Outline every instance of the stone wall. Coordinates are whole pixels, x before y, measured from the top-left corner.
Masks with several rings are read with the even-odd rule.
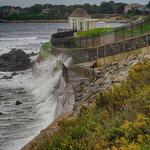
[[[72,49],[68,50],[62,49],[52,48],[52,52],[54,55],[58,55],[62,54],[71,56],[73,59],[75,64],[76,63],[82,63],[96,60],[97,58],[101,58],[110,56],[114,56],[118,54],[125,53],[123,52],[128,52],[145,47],[150,45],[150,33],[146,34],[141,36],[139,36],[125,40],[120,41],[112,44],[108,44],[104,46],[91,48],[86,48]]]

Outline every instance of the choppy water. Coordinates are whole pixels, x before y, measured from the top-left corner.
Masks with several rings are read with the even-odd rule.
[[[57,58],[51,57],[50,59],[40,64],[37,64],[33,72],[30,70],[19,72],[19,74],[11,79],[0,79],[0,111],[5,115],[0,115],[0,150],[19,150],[20,148],[34,137],[39,134],[41,130],[45,128],[53,121],[56,104],[55,98],[53,94],[54,89],[61,75],[61,71],[53,72],[53,70],[57,64]],[[43,23],[25,23],[27,24],[19,23],[14,23],[12,24],[0,24],[0,54],[5,53],[9,51],[13,48],[19,48],[23,49],[27,53],[38,52],[42,43],[48,41],[52,33],[56,32],[57,28],[67,27],[67,24]],[[5,75],[10,75],[12,72],[0,72],[0,78],[1,78]],[[20,101],[24,104],[16,106],[15,104],[18,99]]]
[[[19,74],[15,76],[11,79],[0,79],[0,112],[5,115],[0,115],[0,150],[19,150],[20,148],[34,137],[39,134],[41,130],[45,128],[53,121],[56,104],[55,98],[53,94],[56,85],[61,75],[61,70],[53,71],[57,64],[57,60],[55,57],[51,57],[50,59],[40,64],[36,64],[34,71],[28,70],[22,72],[18,72]],[[22,49],[27,53],[38,52],[42,43],[48,41],[52,33],[55,33],[58,28],[67,28],[69,24],[49,23],[14,23],[10,24],[8,23],[0,24],[0,54],[5,53],[9,51],[13,48]],[[0,78],[1,78],[5,75],[10,75],[12,72],[0,72]],[[24,104],[16,106],[15,104],[18,99],[20,101]],[[101,24],[97,26],[102,26]]]

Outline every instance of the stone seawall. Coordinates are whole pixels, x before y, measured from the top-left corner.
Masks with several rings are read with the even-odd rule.
[[[126,40],[124,40],[110,44],[101,46],[101,47],[88,48],[84,49],[84,48],[65,50],[66,49],[52,48],[52,54],[56,55],[61,54],[67,55],[72,57],[74,61],[75,65],[77,63],[82,63],[92,61],[98,59],[96,58],[101,58],[109,56],[114,56],[122,53],[131,51],[145,47],[150,45],[150,33],[144,35],[135,37],[134,38],[130,38]]]
[[[64,119],[71,119],[71,118],[76,116],[80,111],[81,106],[87,106],[92,105],[93,102],[96,98],[96,93],[98,92],[107,90],[113,83],[117,84],[119,83],[127,77],[128,73],[128,71],[131,67],[133,65],[137,63],[141,62],[146,59],[150,59],[150,47],[144,47],[146,48],[139,49],[133,52],[132,54],[128,53],[123,56],[122,59],[105,66],[99,68],[95,68],[95,72],[96,76],[92,76],[85,72],[85,76],[81,74],[83,70],[81,67],[79,70],[73,70],[73,72],[68,70],[68,80],[71,85],[72,85],[73,89],[73,92],[70,88],[69,84],[67,84],[63,79],[59,79],[61,84],[58,85],[58,89],[63,89],[65,90],[58,91],[60,97],[60,101],[59,102],[61,107],[60,108],[58,104],[59,113],[56,113],[56,120],[45,129],[35,138],[23,148],[20,150],[34,150],[39,148],[46,140],[51,138],[59,129],[59,122],[63,120]],[[74,110],[71,112],[61,112],[62,108],[66,108],[68,102],[69,102],[69,103],[71,107],[68,107],[72,109],[72,104],[74,104],[73,106]],[[64,101],[64,97],[68,97],[68,96],[73,100],[72,93],[75,97],[75,102],[71,101],[71,103],[68,101]],[[67,92],[65,95],[65,91],[69,91],[68,95]],[[89,78],[85,78],[88,76],[89,76]]]

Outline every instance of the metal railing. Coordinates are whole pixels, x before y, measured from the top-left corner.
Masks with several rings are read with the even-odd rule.
[[[129,24],[122,26],[121,27],[112,29],[112,31],[101,33],[100,34],[95,36],[95,35],[83,37],[75,37],[74,35],[75,31],[62,32],[60,33],[53,34],[51,39],[52,45],[53,48],[66,49],[64,50],[71,49],[81,49],[98,47],[106,45],[117,42],[118,41],[124,40],[129,38],[138,36],[143,35],[146,33],[149,33],[150,31],[148,30],[150,26],[150,21],[140,21],[140,22]]]

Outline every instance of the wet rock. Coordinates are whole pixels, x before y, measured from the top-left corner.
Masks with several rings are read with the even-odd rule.
[[[23,50],[18,49],[14,49],[9,52],[1,55],[0,58],[0,71],[16,71],[23,70],[27,69],[31,67],[31,63],[29,57]]]
[[[28,54],[29,57],[35,56],[39,53],[37,53],[31,52],[33,53]]]
[[[17,101],[16,101],[15,105],[21,105],[22,103],[23,102]]]
[[[10,76],[5,76],[7,75],[4,76],[0,79],[12,79],[14,77]]]
[[[14,72],[10,75],[13,76],[19,75],[17,74],[19,73]]]
[[[1,112],[0,112],[0,116],[5,115]]]

